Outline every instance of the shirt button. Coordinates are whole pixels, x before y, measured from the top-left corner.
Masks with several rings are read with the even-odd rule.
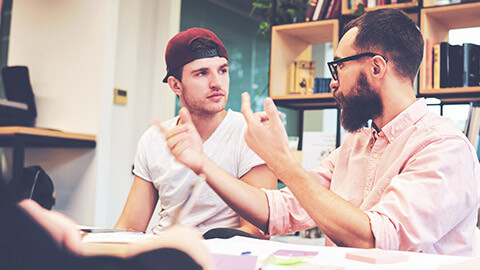
[[[376,152],[373,156],[375,159],[379,157],[379,154],[377,153]]]
[[[364,197],[368,197],[368,196],[370,192],[369,190],[365,190],[364,193]]]

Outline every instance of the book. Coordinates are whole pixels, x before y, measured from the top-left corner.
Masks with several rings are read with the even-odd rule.
[[[330,5],[329,9],[326,16],[326,19],[336,18],[339,17],[340,13],[340,4],[341,0],[332,0],[331,4]]]
[[[464,59],[463,54],[463,47],[460,45],[453,45],[449,44],[448,59],[448,87],[463,87],[463,70],[464,66],[463,63]]]
[[[433,46],[439,42],[434,39],[430,38],[427,38],[425,42],[425,84],[424,88],[427,89],[432,89],[433,87],[433,49],[434,51]]]
[[[318,0],[310,0],[307,8],[305,17],[305,21],[311,21],[312,19],[313,14],[315,10]]]
[[[440,45],[439,59],[440,61],[440,72],[439,76],[440,82],[440,88],[451,87],[461,87],[463,84],[463,50],[462,46],[458,45],[452,45],[447,42],[441,42]]]
[[[435,89],[439,89],[440,87],[440,44],[435,44],[433,47],[433,88]]]
[[[480,45],[473,44],[469,43],[464,43],[463,46],[463,87],[474,86],[480,86]]]
[[[322,18],[320,18],[320,13],[322,5],[324,0],[318,0],[316,6],[311,20],[314,21],[316,21]]]
[[[449,63],[448,59],[449,53],[449,44],[446,42],[441,42],[440,44],[439,59],[439,72],[440,88],[441,88],[449,87],[449,80],[448,82],[449,74],[448,75],[449,68]]]
[[[319,17],[321,18],[319,19],[325,19],[327,12],[331,2],[331,0],[323,0],[323,1]]]

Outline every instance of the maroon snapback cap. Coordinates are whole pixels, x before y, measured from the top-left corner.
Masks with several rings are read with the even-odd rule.
[[[219,56],[228,59],[228,55],[225,47],[218,37],[211,31],[200,28],[191,28],[177,34],[171,38],[166,47],[165,59],[167,67],[167,74],[163,80],[165,84],[169,76],[172,76],[171,71],[179,68],[197,59]],[[191,43],[198,38],[203,38],[211,40],[217,45],[217,49],[213,49],[197,53],[193,52],[191,48]]]

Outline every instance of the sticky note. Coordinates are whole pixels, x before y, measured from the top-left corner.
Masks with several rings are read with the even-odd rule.
[[[273,253],[273,254],[278,256],[297,257],[302,257],[309,256],[313,257],[317,255],[319,253],[315,251],[306,251],[294,250],[290,250],[280,249]]]
[[[408,254],[399,253],[380,249],[366,249],[363,250],[350,251],[346,253],[346,259],[356,260],[358,261],[375,264],[381,264],[394,263],[399,262],[408,261]]]
[[[257,256],[249,255],[237,255],[217,254],[213,253],[212,256],[216,269],[229,270],[255,270],[256,268]]]

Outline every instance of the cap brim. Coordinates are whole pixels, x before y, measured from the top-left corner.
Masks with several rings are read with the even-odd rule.
[[[163,83],[167,83],[168,81],[168,77],[171,76],[171,75],[167,73],[168,74],[164,77],[163,82]]]

